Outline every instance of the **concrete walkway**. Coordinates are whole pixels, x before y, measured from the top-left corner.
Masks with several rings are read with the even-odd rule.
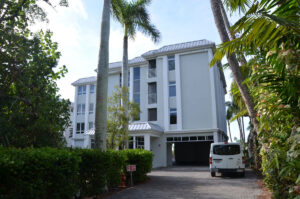
[[[241,178],[234,176],[221,176],[217,173],[217,177],[211,178],[208,167],[193,167],[183,166],[181,167],[172,167],[154,170],[148,176],[152,179],[147,182],[114,194],[108,197],[110,199],[191,199],[195,198],[204,199],[214,199],[218,198],[227,199],[255,199],[260,193],[256,178],[253,172],[247,169],[245,178]]]

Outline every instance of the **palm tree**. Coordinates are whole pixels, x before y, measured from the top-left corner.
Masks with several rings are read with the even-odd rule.
[[[114,18],[124,27],[123,48],[122,73],[122,87],[128,87],[128,38],[134,39],[136,35],[137,29],[146,35],[151,37],[154,42],[158,42],[160,38],[160,33],[150,21],[149,17],[149,13],[147,12],[146,7],[152,0],[137,0],[128,2],[125,0],[112,0],[112,8],[113,12],[112,13]],[[123,89],[122,95],[128,97],[128,92],[125,91],[129,89]],[[125,109],[128,107],[124,104]],[[127,110],[124,111],[127,113]],[[126,102],[126,100],[123,101]]]
[[[110,16],[111,0],[103,0],[103,6],[102,17],[100,35],[100,47],[98,61],[97,79],[96,96],[96,102],[95,125],[95,148],[99,149],[106,150],[106,139],[107,117],[107,97],[108,77],[109,55],[109,45],[110,23]]]
[[[231,102],[227,102],[225,103],[227,107],[226,116],[226,117],[228,128],[230,140],[232,142],[231,130],[230,125],[230,120],[231,120],[233,116],[233,112],[231,106]]]
[[[258,122],[256,118],[256,114],[255,105],[251,95],[247,86],[247,85],[243,84],[244,80],[244,79],[241,72],[238,61],[235,54],[233,53],[229,55],[228,54],[227,58],[229,65],[233,75],[235,81],[240,91],[242,97],[244,101],[250,117],[250,119],[256,131],[257,133],[258,131]],[[212,10],[217,28],[220,36],[223,43],[230,41],[226,28],[222,14],[220,6],[223,3],[219,0],[210,0],[211,4]]]

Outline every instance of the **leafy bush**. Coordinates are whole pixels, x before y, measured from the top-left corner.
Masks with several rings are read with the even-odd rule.
[[[78,164],[81,159],[67,150],[62,150],[50,148],[32,149],[33,148],[21,149],[8,149],[0,148],[0,198],[9,199],[52,199],[69,198],[74,195],[77,189],[76,185],[76,181],[78,170]]]
[[[120,185],[121,175],[127,164],[137,164],[137,170],[134,174],[135,183],[146,179],[146,174],[151,171],[152,165],[152,153],[148,151],[140,150],[110,151],[102,152],[104,151],[89,149],[65,149],[43,148],[38,149],[30,148],[23,149],[5,148],[0,148],[0,198],[7,199],[65,199],[72,198],[80,189],[80,197],[92,196],[101,194],[106,188],[111,189]]]
[[[124,168],[125,172],[126,170],[126,165],[136,165],[136,170],[137,171],[133,172],[133,176],[134,182],[140,182],[145,181],[147,176],[145,175],[151,171],[152,167],[153,155],[151,151],[149,151],[138,149],[128,149],[120,152],[124,153],[127,159],[126,160],[126,164]],[[127,176],[129,177],[129,173]]]

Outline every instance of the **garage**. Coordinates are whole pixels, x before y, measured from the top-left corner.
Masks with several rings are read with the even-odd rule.
[[[208,165],[209,163],[209,156],[210,146],[212,142],[213,144],[213,136],[187,136],[185,137],[169,137],[167,138],[167,142],[172,143],[173,153],[173,164],[180,165]]]

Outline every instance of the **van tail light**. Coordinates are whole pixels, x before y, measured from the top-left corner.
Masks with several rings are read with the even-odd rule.
[[[209,164],[212,164],[212,157],[209,157]]]
[[[246,160],[244,156],[242,158],[242,163],[245,164],[246,162]]]

